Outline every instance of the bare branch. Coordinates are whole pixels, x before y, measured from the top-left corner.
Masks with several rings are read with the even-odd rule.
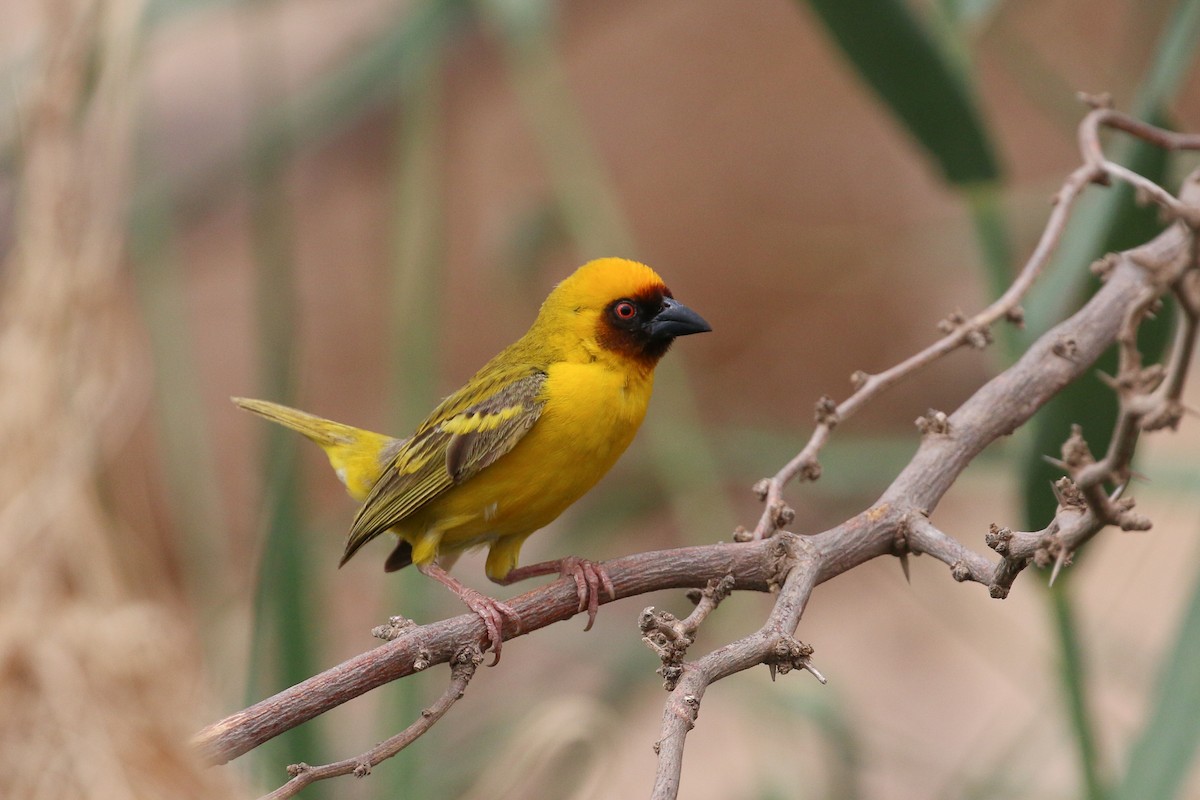
[[[288,771],[293,777],[286,783],[260,800],[283,800],[294,796],[307,786],[317,781],[349,774],[361,777],[368,775],[374,766],[395,755],[414,742],[440,720],[455,702],[462,697],[469,682],[484,659],[477,645],[462,649],[451,661],[451,679],[447,688],[435,702],[421,713],[420,717],[404,730],[356,757],[316,767],[301,763],[288,766]]]
[[[860,371],[851,376],[856,390],[840,405],[825,396],[818,405],[817,424],[806,446],[774,476],[759,482],[755,490],[767,504],[753,533],[753,539],[769,536],[781,527],[780,510],[789,508],[783,498],[783,488],[794,478],[814,480],[821,474],[817,456],[828,440],[835,425],[846,420],[889,387],[964,345],[979,347],[990,341],[990,327],[1002,317],[1019,324],[1023,318],[1019,303],[1045,267],[1061,239],[1074,203],[1090,183],[1106,181],[1110,176],[1129,181],[1148,199],[1160,204],[1165,211],[1194,229],[1200,222],[1200,212],[1193,205],[1177,200],[1158,185],[1106,159],[1099,141],[1099,128],[1106,127],[1120,130],[1169,150],[1200,150],[1200,135],[1175,134],[1102,106],[1089,113],[1080,125],[1079,144],[1085,163],[1071,173],[1054,198],[1054,207],[1039,242],[1018,276],[1002,296],[974,317],[966,318],[959,314],[952,315],[940,326],[946,335],[920,352],[885,371],[872,375]],[[1070,349],[1067,339],[1060,342],[1060,350]]]
[[[801,668],[824,680],[811,662],[812,648],[793,637],[814,586],[878,556],[929,553],[949,567],[955,580],[981,583],[996,598],[1006,597],[1016,577],[1030,564],[1062,570],[1077,548],[1108,525],[1136,531],[1150,526],[1123,493],[1132,474],[1130,462],[1141,431],[1176,426],[1183,411],[1180,399],[1200,323],[1200,284],[1195,225],[1200,216],[1200,171],[1188,177],[1179,198],[1164,199],[1161,188],[1131,178],[1105,158],[1097,140],[1100,127],[1116,128],[1169,148],[1200,148],[1200,138],[1169,133],[1100,107],[1081,124],[1080,141],[1085,163],[1065,181],[1038,246],[1008,291],[976,316],[953,315],[943,322],[944,337],[895,367],[873,376],[858,374],[856,391],[840,405],[825,397],[817,403],[815,429],[805,448],[778,473],[754,488],[767,505],[755,531],[738,531],[739,542],[640,554],[604,563],[616,599],[667,588],[706,587],[694,612],[683,620],[647,609],[641,620],[643,634],[660,657],[669,694],[663,712],[654,798],[677,797],[685,741],[711,683],[760,664],[777,674]],[[1019,302],[1063,235],[1069,209],[1086,186],[1112,178],[1128,179],[1178,221],[1152,241],[1097,263],[1105,284],[1078,312],[1038,338],[1019,359],[950,413],[931,411],[921,418],[922,441],[915,455],[872,506],[834,528],[804,537],[781,530],[795,519],[782,494],[785,483],[798,476],[815,481],[820,471],[817,455],[835,427],[892,384],[960,346],[986,346],[991,325],[1002,318],[1020,322]],[[1121,404],[1109,449],[1097,460],[1079,429],[1064,444],[1058,464],[1068,475],[1053,485],[1060,507],[1043,531],[1024,532],[993,525],[984,541],[1000,558],[993,562],[937,528],[928,518],[964,469],[985,447],[1021,426],[1043,405],[1081,375],[1114,343],[1119,345],[1120,367],[1111,382]],[[204,729],[194,741],[208,760],[221,763],[370,689],[438,663],[482,642],[486,635],[478,615],[468,614],[419,627],[399,619],[382,630],[391,641]],[[778,592],[769,617],[758,631],[689,662],[684,660],[699,625],[733,589]],[[579,612],[576,583],[568,577],[509,600],[526,634]],[[1144,366],[1137,345],[1137,328],[1171,294],[1182,308],[1172,350],[1164,365]],[[377,748],[364,756],[319,769],[351,769],[381,753]]]

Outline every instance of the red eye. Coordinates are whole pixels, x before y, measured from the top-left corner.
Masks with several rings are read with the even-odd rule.
[[[636,316],[637,310],[634,304],[627,300],[622,300],[613,307],[614,312],[617,317],[622,320],[631,320]]]

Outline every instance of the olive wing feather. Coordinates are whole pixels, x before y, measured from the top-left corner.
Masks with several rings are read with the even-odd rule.
[[[542,392],[547,375],[539,370],[504,384],[483,399],[465,407],[456,395],[448,398],[409,440],[404,442],[356,515],[349,534],[342,564],[367,542],[392,527],[447,490],[470,479],[512,449],[540,417],[544,406]]]

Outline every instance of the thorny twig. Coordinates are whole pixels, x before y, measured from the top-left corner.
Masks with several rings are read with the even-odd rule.
[[[736,584],[732,575],[727,575],[719,580],[710,580],[705,589],[689,591],[689,597],[696,602],[696,607],[687,618],[680,620],[668,612],[657,610],[652,606],[645,608],[639,618],[639,627],[643,635],[642,639],[661,659],[662,665],[657,671],[664,679],[664,689],[673,690],[682,671],[682,663],[688,649],[694,641],[695,634],[699,626],[733,590]]]
[[[793,637],[814,586],[880,555],[926,552],[949,566],[955,580],[982,583],[995,598],[1006,596],[1016,576],[1030,563],[1062,566],[1080,545],[1107,525],[1140,530],[1148,524],[1122,495],[1130,475],[1129,460],[1141,431],[1176,426],[1184,410],[1180,400],[1200,321],[1200,270],[1197,266],[1195,227],[1200,216],[1200,172],[1188,177],[1179,198],[1105,159],[1098,140],[1101,127],[1121,130],[1170,149],[1200,149],[1200,137],[1169,133],[1099,106],[1084,119],[1079,131],[1084,163],[1065,180],[1040,241],[1016,280],[1000,299],[975,316],[953,315],[943,323],[944,337],[909,359],[877,375],[856,375],[857,390],[840,405],[825,397],[818,405],[816,430],[802,451],[777,474],[755,486],[768,505],[755,531],[741,531],[742,544],[722,544],[634,555],[604,563],[619,599],[662,588],[709,587],[693,614],[683,621],[649,614],[642,627],[665,664],[675,667],[667,682],[674,685],[664,708],[654,798],[677,797],[685,741],[709,684],[762,663],[775,673],[801,667],[821,677],[810,663],[811,648]],[[1084,187],[1113,178],[1131,180],[1144,198],[1157,203],[1177,222],[1151,242],[1098,263],[1106,283],[1081,310],[1034,342],[1016,363],[987,383],[952,413],[930,412],[924,416],[920,449],[874,505],[835,528],[802,537],[780,530],[795,518],[781,497],[784,485],[794,477],[818,478],[817,455],[834,427],[895,382],[962,345],[985,346],[991,325],[1002,318],[1020,323],[1020,301],[1061,238],[1070,210]],[[1044,531],[1020,533],[995,525],[985,541],[1001,558],[995,563],[939,530],[928,517],[962,471],[988,444],[1022,426],[1034,412],[1079,376],[1115,341],[1120,347],[1120,369],[1112,381],[1122,406],[1109,450],[1096,461],[1079,431],[1065,443],[1061,463],[1068,476],[1055,484],[1060,508]],[[209,761],[223,762],[347,700],[394,679],[454,658],[464,645],[481,641],[485,633],[477,615],[466,614],[429,625],[389,627],[393,640],[212,725],[197,735],[196,746]],[[683,660],[696,628],[729,588],[778,592],[769,617],[758,631],[689,662]],[[579,611],[575,583],[565,578],[511,599],[527,634]],[[1181,308],[1173,349],[1164,367],[1143,367],[1136,349],[1136,326],[1169,294]]]
[[[1042,272],[1061,239],[1074,204],[1085,188],[1092,183],[1106,183],[1110,176],[1130,182],[1142,196],[1161,205],[1166,213],[1194,228],[1200,221],[1200,212],[1180,202],[1155,183],[1107,159],[1100,143],[1099,131],[1102,126],[1121,130],[1169,150],[1200,149],[1200,135],[1174,133],[1153,126],[1106,107],[1106,98],[1082,98],[1096,107],[1080,124],[1079,143],[1085,163],[1072,172],[1054,198],[1054,208],[1036,248],[1006,293],[970,319],[957,312],[938,325],[945,335],[921,351],[877,375],[859,371],[850,376],[856,390],[840,404],[825,395],[818,401],[815,416],[816,425],[806,446],[775,475],[756,484],[755,491],[766,505],[754,532],[740,532],[739,539],[764,538],[790,523],[795,514],[783,498],[783,489],[792,479],[817,480],[821,471],[818,456],[836,426],[847,420],[883,391],[963,345],[980,348],[991,342],[990,327],[1002,318],[1019,325],[1024,319],[1019,303]]]
[[[815,583],[806,576],[827,570],[841,572],[863,543],[846,537],[855,522],[873,532],[865,538],[894,551],[930,552],[951,566],[954,578],[985,583],[993,597],[1005,597],[1013,580],[1031,559],[1053,555],[1056,574],[1077,547],[1108,524],[1135,531],[1149,528],[1149,520],[1132,512],[1133,500],[1122,497],[1139,431],[1176,425],[1182,412],[1178,399],[1193,349],[1197,326],[1196,303],[1185,308],[1168,366],[1143,368],[1136,344],[1137,327],[1167,293],[1179,296],[1197,280],[1196,229],[1200,224],[1200,173],[1192,173],[1179,200],[1151,181],[1107,160],[1099,143],[1100,126],[1120,129],[1170,149],[1200,149],[1200,137],[1172,134],[1096,104],[1079,128],[1084,164],[1070,175],[1058,194],[1045,231],[1025,267],[1001,298],[970,320],[957,313],[940,326],[947,335],[914,356],[879,375],[855,374],[856,391],[840,405],[825,396],[817,403],[816,428],[806,446],[779,473],[754,487],[766,506],[754,533],[738,531],[734,539],[747,540],[771,536],[795,517],[781,496],[785,484],[796,476],[814,480],[821,474],[817,455],[834,428],[888,386],[964,344],[977,347],[988,344],[990,325],[1003,316],[1017,323],[1022,319],[1018,304],[1061,240],[1070,209],[1086,186],[1116,178],[1132,182],[1141,198],[1157,203],[1176,226],[1148,244],[1104,261],[1109,284],[1072,318],[1040,338],[1013,367],[990,382],[950,416],[933,410],[917,421],[924,437],[919,452],[876,504],[847,525],[806,538],[820,556],[799,559],[792,570],[803,570],[804,580],[785,582],[775,606],[803,607]],[[1022,534],[994,527],[987,541],[1003,558],[994,566],[933,526],[927,517],[958,474],[985,445],[1027,419],[1045,401],[1031,396],[998,426],[994,414],[1013,401],[1022,374],[1034,375],[1061,389],[1104,349],[1093,335],[1101,327],[1120,345],[1120,368],[1115,383],[1122,409],[1106,456],[1095,462],[1079,430],[1064,445],[1063,464],[1071,477],[1059,483],[1060,510],[1046,531]],[[695,664],[686,664],[664,712],[654,798],[677,797],[684,740],[695,719],[707,685],[723,676],[700,668],[714,654],[747,665],[773,662],[763,653],[761,632],[724,646]],[[1096,314],[1114,292],[1117,278],[1122,279],[1120,317]],[[773,630],[789,638],[799,618]],[[1105,482],[1119,485],[1111,495],[1104,488]]]
[[[421,712],[420,717],[403,731],[387,739],[359,756],[315,767],[303,763],[290,765],[287,770],[293,778],[266,796],[260,800],[283,800],[294,796],[307,786],[317,781],[349,774],[364,778],[379,763],[396,755],[430,729],[465,692],[467,686],[484,657],[477,646],[471,645],[462,649],[451,662],[451,678],[445,691],[435,702]]]

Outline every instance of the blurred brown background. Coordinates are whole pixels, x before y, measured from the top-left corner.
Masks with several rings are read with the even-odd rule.
[[[834,44],[810,5],[786,1],[520,2],[7,0],[0,12],[0,252],[5,283],[0,428],[9,444],[0,491],[0,695],[13,710],[0,725],[0,797],[253,796],[284,781],[283,765],[349,757],[400,728],[442,689],[441,670],[381,689],[228,767],[205,771],[187,763],[186,737],[203,724],[374,645],[367,631],[395,611],[425,621],[462,612],[455,599],[415,574],[383,575],[381,547],[335,569],[353,507],[316,448],[284,438],[228,403],[229,395],[263,396],[367,428],[402,433],[530,322],[547,290],[586,258],[618,253],[651,263],[716,332],[676,345],[640,439],[602,485],[526,548],[526,563],[571,553],[598,559],[648,549],[722,540],[760,511],[747,487],[776,470],[804,442],[818,395],[846,396],[852,370],[881,370],[930,341],[946,312],[979,308],[991,297],[970,187],[951,185]],[[943,566],[916,558],[910,587],[891,559],[871,563],[818,589],[799,631],[831,685],[792,674],[771,685],[765,669],[726,680],[708,693],[686,757],[682,797],[1053,798],[1088,794],[1059,676],[1060,647],[1039,573],[1023,576],[1005,603],[951,580]],[[687,611],[679,592],[609,605],[586,636],[575,621],[512,643],[433,733],[367,778],[312,787],[303,797],[619,797],[648,791],[662,698],[656,658],[639,643],[634,619],[645,604]],[[992,191],[1017,265],[1042,230],[1050,196],[1076,161],[1077,90],[1112,92],[1119,108],[1133,106],[1186,2],[912,3],[964,71],[1004,172]],[[1196,583],[1200,433],[1190,418],[1179,432],[1143,442],[1138,504],[1156,523],[1151,534],[1103,533],[1069,575],[1100,777],[1119,785]],[[950,410],[1006,361],[1002,348],[952,355],[835,433],[820,483],[792,489],[799,532],[823,530],[872,500],[917,445],[912,420],[929,407]],[[1020,463],[1031,443],[1020,435],[985,454],[938,509],[937,522],[978,550],[989,522],[1021,526]],[[759,625],[769,598],[734,597],[709,620],[697,647],[713,647]],[[1200,130],[1200,85],[1187,52],[1163,112],[1177,129]],[[479,556],[469,556],[454,573],[487,592]],[[1200,776],[1188,766],[1182,796],[1200,796]]]

